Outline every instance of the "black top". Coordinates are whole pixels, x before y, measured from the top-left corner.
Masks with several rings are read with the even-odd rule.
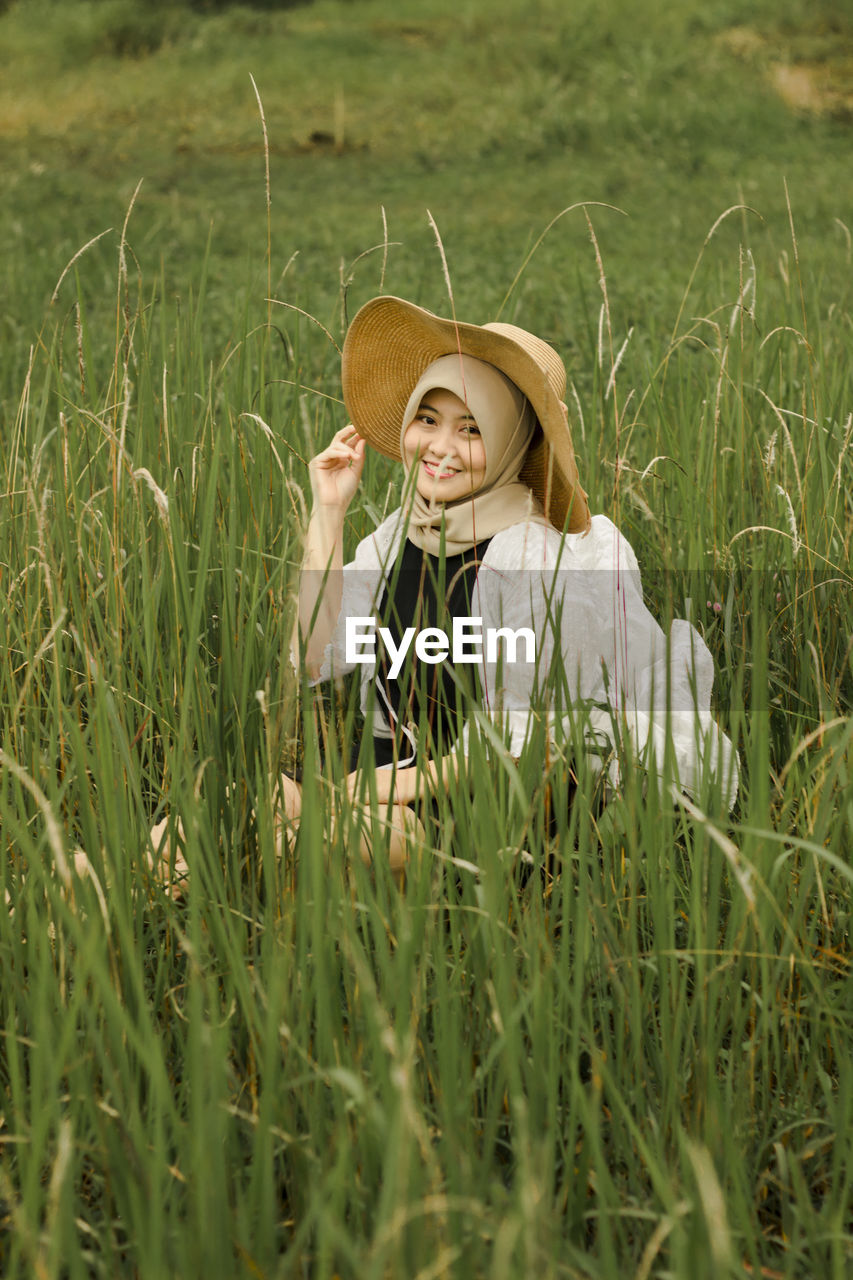
[[[451,649],[453,617],[475,615],[471,602],[476,576],[490,539],[485,539],[464,552],[439,558],[424,551],[407,538],[398,561],[389,573],[377,611],[378,625],[387,628],[397,649],[407,627],[414,627],[416,633],[433,626],[446,633]],[[409,754],[410,746],[401,740],[399,722],[414,724],[419,747],[434,757],[444,755],[458,735],[466,697],[476,696],[476,664],[465,663],[453,664],[451,654],[435,665],[416,659],[414,637],[396,679],[390,679],[391,660],[380,639],[378,643],[378,677],[398,722],[391,725],[400,754]],[[388,739],[374,738],[376,764],[391,762],[393,745]]]

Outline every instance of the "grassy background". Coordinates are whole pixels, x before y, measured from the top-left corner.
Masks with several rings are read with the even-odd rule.
[[[29,0],[0,14],[0,125],[3,145],[0,581],[8,599],[0,674],[1,891],[0,1260],[4,1276],[515,1276],[844,1277],[852,1264],[850,1057],[851,609],[849,25],[830,5],[686,3],[663,15],[656,4],[321,3],[282,11]],[[346,697],[316,704],[295,684],[286,655],[306,479],[303,461],[341,424],[337,346],[357,305],[383,287],[447,314],[447,289],[428,209],[440,230],[462,319],[510,318],[547,336],[566,356],[576,448],[593,508],[613,515],[634,543],[655,612],[695,618],[715,656],[717,709],[743,760],[742,797],[730,818],[708,778],[689,809],[626,768],[622,793],[597,817],[595,778],[575,744],[534,742],[515,773],[473,733],[472,791],[440,799],[441,833],[402,891],[352,858],[359,833],[335,809],[336,763],[310,789],[297,857],[275,858],[270,777],[281,758],[359,733]],[[150,877],[142,851],[151,820],[182,817],[193,880],[181,904]],[[388,505],[389,466],[372,457],[346,533],[353,543]],[[779,69],[803,73],[816,96],[800,110],[779,96]],[[250,75],[259,89],[269,142],[269,206],[261,118]],[[526,883],[516,864],[524,848],[537,868]]]
[[[251,74],[263,99],[271,146],[273,281],[287,269],[287,292],[328,320],[336,314],[340,268],[383,239],[382,208],[393,242],[385,285],[417,290],[426,305],[443,306],[445,291],[425,211],[429,207],[444,235],[460,309],[496,313],[528,248],[553,216],[578,201],[605,201],[623,211],[595,215],[622,329],[668,332],[696,255],[711,225],[725,208],[742,202],[756,209],[722,230],[705,266],[724,299],[737,293],[737,246],[746,236],[761,264],[764,289],[786,291],[778,260],[792,251],[783,183],[787,179],[797,229],[812,276],[821,288],[839,286],[837,264],[847,260],[848,122],[840,105],[827,117],[787,109],[771,86],[771,69],[808,53],[811,66],[843,65],[853,46],[851,24],[827,24],[837,5],[684,3],[664,15],[655,3],[504,5],[498,12],[477,3],[323,3],[271,13],[237,7],[211,17],[168,8],[158,22],[170,35],[155,55],[117,58],[109,52],[117,30],[150,27],[151,8],[100,0],[58,6],[34,0],[12,8],[3,21],[3,73],[0,100],[4,150],[3,287],[19,338],[33,333],[63,263],[95,234],[122,223],[132,192],[144,181],[133,219],[132,245],[148,275],[163,265],[169,290],[184,293],[213,237],[208,289],[222,315],[210,338],[221,344],[249,280],[263,288],[266,240],[262,138]],[[564,339],[582,328],[584,300],[597,311],[595,266],[581,215],[564,218],[527,270],[512,309]],[[377,290],[379,260],[360,261],[351,287],[353,305]],[[762,33],[768,43],[732,47],[726,36],[733,26]],[[101,245],[102,278],[92,269],[94,291],[112,271],[114,242]]]

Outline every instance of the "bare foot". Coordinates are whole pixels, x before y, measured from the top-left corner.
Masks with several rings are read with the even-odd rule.
[[[184,835],[182,824],[178,818],[176,835],[178,842],[173,845],[167,836],[168,818],[164,818],[152,828],[149,834],[149,842],[151,847],[146,849],[145,853],[149,866],[157,879],[163,883],[167,896],[179,901],[183,898],[188,882],[189,868],[183,853],[182,846]]]

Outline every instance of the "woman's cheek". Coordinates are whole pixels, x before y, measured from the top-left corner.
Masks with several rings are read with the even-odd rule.
[[[403,438],[403,459],[407,468],[411,466],[419,457],[422,452],[422,442],[418,433],[414,432],[410,426]]]

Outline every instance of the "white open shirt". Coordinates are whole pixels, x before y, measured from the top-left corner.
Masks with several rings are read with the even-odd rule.
[[[673,621],[668,639],[643,602],[639,568],[631,545],[607,517],[596,514],[587,533],[563,534],[536,519],[518,523],[496,533],[490,540],[478,568],[471,600],[472,615],[482,618],[482,629],[532,627],[536,636],[536,662],[487,662],[478,663],[483,707],[505,739],[511,756],[519,756],[531,727],[537,686],[541,685],[558,649],[573,706],[588,718],[586,733],[601,742],[614,742],[614,716],[626,726],[637,761],[648,768],[650,748],[658,765],[664,758],[667,722],[679,781],[684,790],[695,793],[704,769],[712,769],[731,809],[737,796],[738,774],[736,751],[712,718],[710,707],[714,670],[710,652],[694,626],[684,620]],[[356,664],[346,659],[346,618],[375,616],[388,573],[392,570],[408,525],[399,508],[357,545],[354,559],[343,568],[341,613],[314,683],[354,671]],[[390,738],[392,710],[386,701],[368,695],[378,667],[360,663],[361,706],[366,715],[372,703],[373,733]],[[466,750],[467,726],[459,747]],[[551,735],[559,733],[559,725],[552,721]]]

